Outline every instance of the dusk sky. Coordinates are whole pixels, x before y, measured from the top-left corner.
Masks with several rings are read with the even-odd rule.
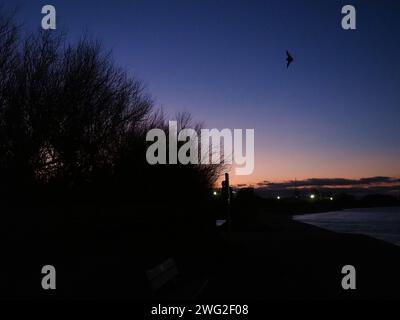
[[[42,5],[51,4],[57,8],[57,32],[64,30],[73,41],[85,33],[102,41],[105,47],[112,49],[116,63],[145,83],[157,106],[162,106],[172,121],[177,111],[189,111],[196,120],[204,122],[207,128],[255,129],[255,147],[256,157],[254,174],[232,178],[233,184],[315,178],[341,178],[354,179],[377,176],[400,177],[400,82],[399,1],[283,1],[197,1],[193,0],[169,1],[134,0],[124,1],[56,1],[17,1],[6,3],[6,8],[18,7],[18,18],[31,30],[40,29]],[[357,11],[357,30],[342,30],[341,25],[341,7],[347,4],[353,4]],[[295,59],[290,68],[286,68],[286,50],[290,51]]]

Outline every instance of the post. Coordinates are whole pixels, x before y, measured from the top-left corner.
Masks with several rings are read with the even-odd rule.
[[[229,174],[227,173],[225,173],[225,185],[227,197],[227,212],[228,232],[229,238],[231,235],[232,228],[231,215],[231,195],[229,179]]]

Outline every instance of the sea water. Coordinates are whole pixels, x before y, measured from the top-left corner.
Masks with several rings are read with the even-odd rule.
[[[339,211],[315,214],[298,215],[293,217],[294,220],[317,226],[323,228],[333,231],[338,232],[357,234],[362,234],[366,235],[395,244],[400,246],[400,207],[387,207],[383,208],[372,208],[350,209]]]

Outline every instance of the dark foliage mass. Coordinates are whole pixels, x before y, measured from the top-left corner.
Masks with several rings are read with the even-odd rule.
[[[167,128],[167,121],[160,111],[155,110],[152,100],[146,93],[141,83],[127,74],[115,65],[110,54],[104,51],[100,43],[85,38],[74,44],[70,44],[62,37],[50,32],[41,32],[24,38],[12,18],[2,16],[0,23],[0,194],[10,203],[91,202],[124,203],[154,201],[179,202],[207,197],[209,190],[218,177],[221,166],[201,165],[148,165],[145,156],[148,144],[145,139],[147,131],[152,128]],[[192,125],[189,115],[180,115],[178,121],[181,127]]]

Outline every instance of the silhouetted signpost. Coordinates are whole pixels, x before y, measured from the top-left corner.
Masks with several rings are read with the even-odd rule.
[[[229,180],[229,174],[227,173],[225,173],[225,179],[226,180],[222,181],[222,194],[224,199],[226,203],[227,211],[227,220],[228,230],[228,234],[230,237],[231,231],[231,196]]]

